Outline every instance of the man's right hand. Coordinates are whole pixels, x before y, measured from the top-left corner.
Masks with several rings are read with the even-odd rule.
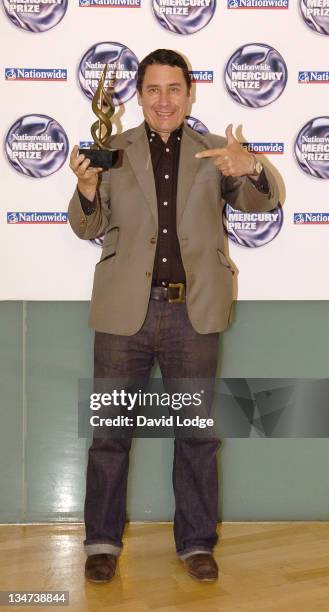
[[[79,148],[76,144],[72,150],[70,157],[70,167],[78,179],[78,189],[88,200],[93,201],[95,197],[99,174],[104,169],[100,168],[89,167],[91,161],[82,154],[79,154]]]

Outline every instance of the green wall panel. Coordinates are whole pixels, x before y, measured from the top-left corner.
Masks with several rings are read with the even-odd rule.
[[[87,328],[88,304],[81,302],[2,302],[0,306],[0,358],[2,390],[0,448],[0,522],[82,520],[88,440],[78,438],[77,427],[78,379],[92,377],[93,331]],[[329,447],[327,439],[250,439],[225,439],[218,455],[220,479],[219,513],[222,520],[329,520],[329,482],[328,471]],[[329,302],[241,302],[236,305],[233,325],[222,337],[220,352],[220,372],[223,377],[252,378],[328,378]],[[128,515],[131,520],[172,520],[174,506],[171,479],[173,441],[166,439],[146,440],[134,440],[130,458],[130,474],[128,488]]]
[[[22,303],[10,302],[1,302],[0,307],[0,377],[1,399],[0,456],[0,522],[14,522],[23,520],[22,511],[24,503],[24,447],[25,443],[24,436],[25,413],[26,407],[23,400],[24,373],[23,369],[24,337],[24,308]]]
[[[26,354],[28,419],[27,424],[27,434],[28,440],[26,458],[27,499],[26,516],[31,522],[36,516],[40,520],[55,520],[68,519],[77,520],[81,517],[84,489],[84,467],[86,452],[86,441],[77,437],[77,382],[80,377],[90,377],[92,370],[92,334],[86,325],[86,309],[84,303],[47,303],[37,302],[28,304]]]

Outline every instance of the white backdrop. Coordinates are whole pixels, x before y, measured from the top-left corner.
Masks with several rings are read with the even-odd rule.
[[[184,54],[189,60],[193,70],[214,71],[214,82],[195,85],[195,99],[191,114],[201,120],[211,132],[223,134],[227,125],[232,122],[238,135],[248,142],[282,142],[285,146],[284,155],[268,155],[267,160],[277,168],[280,178],[284,217],[282,229],[272,241],[257,248],[240,247],[228,240],[229,253],[239,270],[239,300],[312,300],[329,299],[329,282],[326,268],[329,257],[328,224],[294,224],[294,212],[328,212],[328,181],[312,177],[301,170],[294,157],[294,143],[299,130],[312,118],[329,115],[327,82],[309,85],[298,83],[298,71],[329,69],[328,36],[314,32],[303,22],[297,0],[290,1],[289,10],[230,10],[223,0],[219,1],[213,17],[203,29],[191,35],[179,35],[162,28],[153,15],[151,0],[141,0],[141,8],[79,7],[78,0],[69,0],[67,12],[56,28],[40,33],[31,33],[14,26],[2,9],[0,13],[1,25],[1,130],[3,142],[9,129],[17,119],[27,114],[45,114],[57,120],[63,127],[69,139],[70,147],[82,140],[90,140],[89,128],[94,119],[90,102],[80,89],[77,77],[79,62],[88,48],[102,41],[117,41],[130,48],[139,60],[155,48],[171,48]],[[68,166],[68,160],[55,174],[39,179],[23,176],[11,166],[3,149],[0,155],[1,186],[0,241],[2,269],[0,300],[90,300],[94,265],[100,257],[99,247],[78,239],[67,224],[7,224],[7,211],[66,211],[69,199],[75,187],[75,178]],[[236,103],[226,91],[223,74],[226,63],[237,48],[248,43],[264,43],[273,47],[282,55],[288,70],[287,84],[281,96],[270,105],[260,108],[249,108]],[[44,68],[65,68],[68,72],[67,82],[48,82],[5,80],[5,69],[9,67]],[[120,122],[123,130],[141,123],[142,115],[135,96],[120,108]]]

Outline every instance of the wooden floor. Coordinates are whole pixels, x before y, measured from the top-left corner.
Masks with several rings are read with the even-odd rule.
[[[173,612],[177,610],[189,612],[329,612],[329,522],[237,523],[222,523],[218,529],[220,540],[215,554],[221,572],[217,583],[200,583],[186,575],[182,562],[177,559],[174,548],[171,524],[152,523],[127,525],[125,536],[125,546],[119,562],[119,569],[112,583],[98,585],[86,582],[84,576],[85,555],[82,546],[84,530],[81,524],[19,525],[0,525],[0,590],[68,590],[70,594],[70,606],[56,609],[78,611],[148,612],[152,611]],[[32,606],[28,610],[53,610],[57,608]],[[0,607],[0,612],[25,608]]]

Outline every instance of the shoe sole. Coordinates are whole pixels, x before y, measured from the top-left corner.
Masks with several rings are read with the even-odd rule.
[[[206,582],[213,582],[217,580],[218,578],[218,576],[209,578],[205,577],[201,577],[201,578],[193,574],[194,573],[187,572],[188,575],[193,578],[199,581]]]
[[[113,580],[114,576],[110,578],[106,579],[100,579],[100,580],[87,577],[88,576],[85,576],[86,580],[88,580],[90,582],[102,584],[107,583]]]

